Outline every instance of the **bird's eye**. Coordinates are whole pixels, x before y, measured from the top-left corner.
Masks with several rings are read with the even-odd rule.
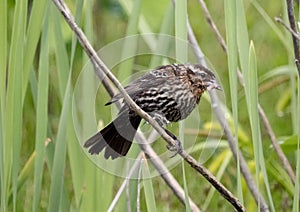
[[[204,78],[206,75],[205,73],[200,73],[200,76]]]

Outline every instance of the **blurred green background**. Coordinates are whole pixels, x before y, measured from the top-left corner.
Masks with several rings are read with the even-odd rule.
[[[9,0],[0,2],[0,90],[1,94],[0,135],[0,167],[1,211],[100,211],[107,210],[124,180],[123,178],[110,174],[94,165],[81,146],[83,140],[79,142],[74,127],[72,109],[74,88],[81,72],[88,59],[74,35],[52,1]],[[294,65],[292,40],[290,34],[279,24],[274,21],[274,17],[280,17],[287,23],[285,1],[246,1],[239,0],[246,13],[241,12],[234,18],[239,19],[241,15],[247,19],[244,27],[249,38],[239,38],[249,45],[249,40],[253,41],[257,63],[258,99],[268,118],[278,141],[299,179],[300,165],[299,141],[300,125],[299,118],[300,114],[299,79]],[[223,87],[222,100],[227,109],[226,116],[234,132],[234,120],[238,121],[238,145],[247,162],[259,189],[272,210],[281,211],[299,211],[299,195],[294,194],[297,189],[283,168],[262,123],[258,135],[261,139],[262,152],[257,152],[253,146],[253,134],[248,111],[255,106],[246,101],[245,89],[239,85],[235,91],[235,97],[230,94],[228,59],[207,22],[198,0],[186,1],[188,8],[179,8],[188,17],[196,37],[201,48]],[[127,35],[150,33],[161,33],[176,36],[177,19],[174,6],[170,0],[152,1],[126,0],[65,1],[78,24],[86,34],[95,49],[98,50]],[[190,138],[196,141],[190,153],[197,159],[202,151],[213,151],[212,156],[203,164],[235,195],[243,198],[243,202],[248,211],[257,211],[258,207],[241,175],[233,158],[222,130],[216,120],[212,120],[210,103],[207,95],[201,102],[198,110],[201,122],[198,126],[190,127],[188,120],[183,131],[179,130],[179,124],[171,124],[170,129],[177,134],[184,134],[187,144]],[[181,211],[186,209],[161,178],[157,176],[149,179],[130,180],[113,210],[120,211],[137,210],[137,199],[140,198],[140,210],[145,211],[155,208],[159,211]],[[209,183],[192,169],[177,158],[178,165],[170,171],[202,211],[224,211],[233,210],[231,205],[213,189]],[[100,128],[110,122],[112,118],[111,108],[103,106],[110,98],[102,85],[98,88],[96,103],[88,92],[94,85],[88,77],[80,90],[82,100],[79,105],[79,121],[83,127],[80,133],[85,139],[96,130],[94,116],[88,108],[96,108],[96,121],[101,121]],[[155,63],[154,55],[143,55],[127,60],[111,69],[121,82],[129,81],[130,76],[142,70],[147,70],[167,62],[166,58],[160,57]],[[207,6],[215,23],[225,40],[226,30],[224,7],[224,1],[206,1]],[[165,142],[161,139],[152,145],[157,152],[165,150]],[[124,54],[134,52],[137,47],[128,45],[126,49],[116,49]],[[110,51],[100,56],[107,60],[111,57],[116,57]],[[237,116],[233,115],[232,101],[238,104]],[[298,3],[294,1],[297,21],[299,18]],[[258,156],[266,166],[259,165],[255,159]],[[146,161],[146,166],[153,173],[152,164]],[[132,150],[131,156],[137,155],[138,147]],[[149,126],[143,125],[142,130],[149,132]],[[237,51],[238,64],[243,63]],[[245,81],[249,80],[242,69]],[[158,40],[154,40],[154,44],[161,45]],[[93,82],[99,80],[92,75]],[[236,182],[242,178],[241,185]],[[204,142],[211,142],[206,147]]]

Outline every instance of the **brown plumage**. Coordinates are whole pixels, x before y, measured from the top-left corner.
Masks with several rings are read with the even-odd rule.
[[[127,86],[125,88],[130,97],[146,112],[152,116],[160,125],[164,125],[170,122],[175,122],[186,118],[193,110],[197,106],[204,91],[215,88],[220,89],[214,74],[209,70],[201,65],[181,64],[173,64],[171,65],[161,66],[144,75]],[[113,159],[121,156],[125,156],[129,150],[141,120],[141,118],[125,104],[124,104],[119,113],[117,118],[112,122],[85,142],[84,147],[89,148],[89,153],[93,154],[97,154],[106,148],[104,156],[107,160],[110,156]],[[116,94],[106,105],[116,102],[122,98],[122,94]]]

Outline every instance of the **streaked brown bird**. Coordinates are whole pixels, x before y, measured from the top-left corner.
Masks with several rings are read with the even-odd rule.
[[[214,74],[206,68],[198,64],[172,64],[158,67],[129,84],[125,89],[129,95],[135,102],[138,106],[150,115],[162,126],[170,122],[176,122],[186,118],[192,112],[199,102],[204,91],[212,89],[222,89],[217,82]],[[126,155],[130,148],[138,127],[141,121],[141,117],[137,115],[135,111],[131,110],[125,102],[116,119],[86,141],[84,147],[89,149],[89,154],[99,154],[105,147],[105,152],[104,156],[107,160],[110,156],[113,159]],[[122,95],[118,93],[105,105],[109,105],[121,99]]]

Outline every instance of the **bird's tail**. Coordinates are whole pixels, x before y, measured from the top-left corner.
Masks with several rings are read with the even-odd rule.
[[[110,156],[113,159],[126,155],[130,148],[138,127],[142,119],[137,115],[130,115],[128,110],[121,110],[121,111],[117,118],[103,129],[87,140],[84,145],[85,148],[89,148],[89,153],[94,154],[98,154],[106,147],[105,153],[104,155],[107,160]]]

